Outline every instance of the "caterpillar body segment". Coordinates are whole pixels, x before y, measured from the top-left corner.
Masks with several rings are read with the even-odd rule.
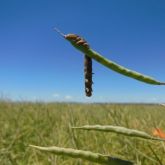
[[[91,95],[92,97],[92,83],[93,85],[92,78],[92,59],[86,55],[84,57],[84,70],[85,84],[85,90],[86,96],[90,97]]]
[[[79,36],[75,34],[68,34],[64,36],[66,40],[67,39],[71,41],[72,39],[72,41],[76,41],[76,40]]]

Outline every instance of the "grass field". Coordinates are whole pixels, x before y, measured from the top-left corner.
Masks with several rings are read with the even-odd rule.
[[[91,131],[76,130],[72,130],[70,126],[80,126],[90,124],[112,125],[123,126],[129,128],[137,129],[152,134],[154,127],[158,127],[165,131],[165,107],[160,105],[126,104],[78,104],[56,103],[16,103],[1,101],[0,104],[0,165],[90,165],[94,163],[78,159],[72,159],[70,158],[41,152],[29,147],[29,144],[44,146],[49,146],[70,147],[76,149],[88,150],[134,161],[138,165],[161,165],[165,164],[165,143],[156,141],[138,139],[112,133],[103,133]]]

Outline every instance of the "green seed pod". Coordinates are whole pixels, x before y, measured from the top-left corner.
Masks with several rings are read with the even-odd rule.
[[[124,135],[126,136],[135,137],[146,139],[154,140],[165,141],[165,139],[157,138],[154,137],[144,132],[132,129],[130,129],[123,127],[118,126],[104,125],[105,126],[99,125],[84,125],[86,126],[78,127],[71,127],[74,129],[81,129],[91,131],[91,130],[105,132],[111,132]]]
[[[74,37],[65,37],[74,47],[82,52],[91,58],[95,60],[105,66],[112,70],[121,74],[132,78],[149,84],[156,85],[165,85],[165,83],[164,82],[160,82],[156,80],[151,77],[147,76],[132,70],[130,70],[112,61],[107,59],[101,55],[97,52],[93,50],[88,47],[84,46],[83,44],[79,45],[75,41]],[[68,36],[67,34],[66,36]]]
[[[45,147],[30,145],[30,147],[32,147],[41,151],[49,152],[57,155],[68,156],[74,158],[79,158],[93,162],[106,165],[133,165],[133,162],[127,161],[128,160],[123,160],[118,158],[112,157],[105,155],[100,154],[98,153],[94,153],[90,151],[77,150],[70,148],[63,148],[54,146],[50,147]]]

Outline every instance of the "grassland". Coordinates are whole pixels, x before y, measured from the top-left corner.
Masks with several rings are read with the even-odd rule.
[[[69,126],[80,126],[90,124],[113,125],[123,126],[129,128],[137,129],[152,134],[154,127],[158,127],[165,131],[165,107],[158,105],[145,105],[141,104],[137,105],[131,104],[75,104],[53,103],[45,104],[47,103],[16,103],[1,101],[0,104],[0,165],[91,165],[91,162],[84,161],[79,159],[73,159],[66,157],[49,154],[38,151],[29,147],[29,144],[32,144],[42,146],[50,146],[69,147],[77,149],[88,150],[104,154],[108,154],[117,157],[132,160],[138,165],[158,165],[165,164],[165,147],[164,142],[151,141],[128,137],[111,133],[102,133],[91,131],[90,132],[81,130],[72,130]]]

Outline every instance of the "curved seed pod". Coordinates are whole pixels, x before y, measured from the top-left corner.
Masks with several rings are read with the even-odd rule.
[[[101,55],[97,52],[84,45],[83,44],[79,45],[74,41],[76,40],[69,37],[66,37],[69,35],[65,35],[65,39],[67,39],[74,47],[82,52],[91,58],[95,60],[105,66],[112,70],[121,74],[132,78],[149,84],[158,85],[165,85],[165,83],[164,82],[160,82],[156,80],[151,77],[147,76],[132,70],[130,70],[112,61],[107,59]]]
[[[112,157],[105,155],[103,155],[98,153],[94,153],[89,151],[77,150],[70,148],[63,148],[54,146],[50,147],[45,147],[30,145],[30,147],[32,147],[41,151],[49,152],[57,155],[68,156],[74,158],[79,158],[93,162],[106,165],[133,165],[133,162],[127,161],[128,160],[124,160],[117,158]]]
[[[132,129],[124,128],[126,127],[115,126],[107,125],[103,126],[99,125],[84,125],[86,126],[78,127],[71,127],[74,129],[80,129],[87,130],[92,131],[90,130],[105,132],[111,132],[119,134],[122,134],[126,136],[135,137],[146,139],[154,140],[165,141],[165,139],[157,138],[154,137],[144,132]]]

